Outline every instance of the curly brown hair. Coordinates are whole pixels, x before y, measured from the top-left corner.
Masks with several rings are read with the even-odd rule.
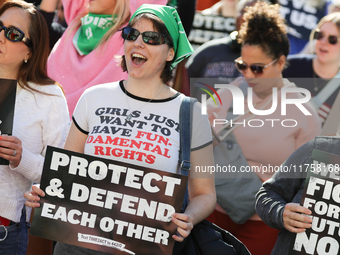
[[[280,6],[278,4],[274,5],[270,5],[264,2],[258,2],[253,6],[246,7],[246,11],[243,17],[244,21],[239,32],[239,36],[238,41],[244,45],[252,45],[261,47],[264,52],[273,59],[277,59],[283,55],[287,57],[289,50],[289,41],[286,32],[286,26],[284,20],[280,14],[279,11]]]

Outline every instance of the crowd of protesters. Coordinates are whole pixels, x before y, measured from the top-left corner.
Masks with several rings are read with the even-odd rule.
[[[38,254],[43,249],[45,254],[104,254],[58,242],[45,247],[46,239],[35,239],[28,235],[32,208],[40,206],[39,199],[45,195],[41,188],[31,185],[40,183],[47,145],[96,156],[94,145],[86,142],[92,129],[101,125],[103,120],[93,111],[99,107],[126,109],[125,122],[141,121],[148,114],[154,113],[179,123],[179,107],[185,94],[201,100],[202,89],[196,84],[191,84],[190,79],[211,78],[247,92],[242,103],[245,113],[241,118],[229,118],[234,106],[233,92],[229,89],[219,89],[216,94],[206,102],[207,115],[201,114],[201,104],[196,103],[193,109],[191,155],[192,167],[213,165],[213,158],[219,145],[231,132],[234,136],[247,165],[261,167],[266,165],[303,164],[309,160],[312,146],[338,155],[336,138],[312,140],[320,135],[326,122],[333,123],[335,131],[339,120],[329,120],[332,107],[339,100],[340,80],[340,1],[306,0],[301,6],[293,0],[278,3],[273,0],[216,0],[205,10],[200,9],[200,0],[44,0],[40,1],[2,0],[0,5],[0,79],[16,80],[16,97],[12,134],[2,134],[0,121],[0,157],[8,163],[0,165],[2,181],[0,199],[0,254]],[[172,221],[177,227],[177,234],[171,237],[181,243],[190,233],[194,225],[206,218],[234,235],[255,255],[288,254],[292,240],[292,234],[310,228],[312,219],[299,213],[312,214],[308,209],[298,205],[306,176],[296,176],[299,182],[280,173],[263,172],[255,176],[260,180],[258,195],[253,197],[254,213],[242,223],[234,222],[215,191],[213,178],[189,178],[189,205],[183,213],[174,213]],[[151,168],[176,173],[181,149],[179,133],[168,136],[173,145],[167,160],[154,157],[155,164]],[[306,95],[290,92],[297,87],[310,92],[312,99],[304,105],[307,115],[293,104],[286,107],[287,114],[282,115],[283,90],[291,91],[285,95],[287,100],[302,100]],[[231,127],[227,124],[221,128],[214,125],[216,118],[248,122],[255,121],[268,124],[256,129],[250,125]],[[150,163],[103,155],[106,158],[147,167]],[[284,123],[288,119],[297,121],[293,129],[267,122],[268,118]],[[4,108],[5,100],[0,94],[0,114]],[[266,111],[271,113],[262,116],[254,111]],[[300,22],[292,13],[300,13]],[[189,41],[196,40],[194,49]],[[274,101],[279,107],[273,110]],[[139,127],[131,130],[137,134]],[[272,99],[278,95],[280,100]],[[288,191],[292,186],[296,190]]]

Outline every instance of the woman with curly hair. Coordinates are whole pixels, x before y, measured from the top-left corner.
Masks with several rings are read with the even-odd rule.
[[[264,169],[278,167],[299,147],[319,134],[321,130],[321,124],[316,112],[310,103],[302,104],[312,115],[306,116],[293,104],[286,106],[286,115],[281,114],[281,95],[282,88],[293,90],[297,86],[282,77],[282,71],[285,66],[286,58],[289,52],[289,43],[286,33],[284,21],[280,15],[278,5],[269,5],[263,2],[258,2],[253,6],[247,8],[243,17],[244,21],[239,32],[239,40],[242,45],[241,57],[235,60],[236,67],[245,76],[234,80],[234,86],[247,85],[251,88],[245,97],[244,106],[245,114],[238,119],[236,123],[247,123],[243,125],[235,125],[233,133],[251,169],[257,168],[256,175],[262,182],[270,178],[273,173]],[[244,224],[235,224],[221,206],[217,205],[214,212],[208,219],[229,231],[244,243],[253,255],[263,255],[270,254],[277,238],[278,230],[269,227],[254,213]],[[208,102],[208,111],[210,120],[217,119],[225,119],[227,115],[232,102],[232,95],[229,89],[220,89],[218,93],[222,100],[224,106],[215,106],[214,102]],[[274,100],[277,100],[277,108],[269,114],[263,115],[256,115],[249,111],[252,107],[258,110],[267,110],[273,108]],[[286,98],[291,100],[303,98],[304,96],[296,92],[286,93]],[[294,120],[295,125],[288,124],[287,119]],[[248,105],[248,99],[252,95],[252,105]],[[215,132],[222,126],[216,125]],[[255,122],[248,122],[251,118]],[[277,94],[272,91],[277,90]],[[219,196],[216,201],[219,202]]]

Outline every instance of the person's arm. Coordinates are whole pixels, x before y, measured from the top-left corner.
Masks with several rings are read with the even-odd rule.
[[[58,1],[59,0],[42,0],[39,7],[41,11],[42,10],[46,12],[54,13],[57,7]]]
[[[189,192],[190,202],[186,209],[184,213],[177,213],[173,214],[172,221],[178,226],[177,231],[179,235],[173,235],[173,238],[177,241],[182,242],[190,233],[194,225],[198,223],[207,217],[214,210],[216,203],[216,197],[214,181],[214,176],[209,174],[211,178],[200,178],[190,177],[188,186]],[[211,166],[214,164],[213,157],[213,153],[212,146],[211,144],[201,149],[197,150],[191,152],[191,170],[189,171],[194,171],[195,166]]]
[[[43,0],[40,5],[38,10],[41,13],[45,20],[47,24],[49,32],[49,45],[51,50],[55,44],[60,38],[63,34],[65,31],[67,29],[60,24],[55,22],[53,22],[55,15],[55,11],[57,7],[58,0]]]
[[[281,171],[276,172],[268,181],[264,182],[258,193],[256,195],[256,212],[265,223],[272,228],[281,229],[287,229],[288,231],[297,233],[305,231],[305,228],[310,228],[311,226],[312,219],[304,214],[311,215],[311,211],[299,205],[305,178],[305,172],[295,171],[293,169],[300,169],[299,165],[303,166],[310,161],[311,153],[313,148],[314,140],[307,143],[294,152],[282,165],[282,169],[291,169],[291,172]]]
[[[86,140],[88,136],[80,131],[73,122],[72,122],[68,137],[67,138],[64,148],[66,150],[68,150],[80,153],[84,153],[84,149]]]
[[[15,156],[10,159],[10,169],[19,173],[33,182],[38,183],[40,182],[47,145],[57,147],[63,147],[69,130],[69,123],[68,110],[66,100],[60,88],[55,85],[45,86],[41,91],[54,95],[49,96],[38,93],[33,94],[31,99],[39,102],[38,108],[30,109],[33,111],[39,116],[35,126],[31,127],[32,128],[40,129],[41,137],[40,145],[42,149],[39,153],[32,151],[28,140],[27,144],[21,145],[15,137],[6,137],[7,141],[12,143],[4,146],[13,149],[10,153],[13,155],[14,148],[17,152]],[[27,130],[27,136],[31,133]],[[34,141],[35,143],[39,143],[39,141]],[[2,142],[6,139],[3,137]],[[8,139],[14,139],[11,141]]]
[[[66,22],[69,26],[73,19],[79,15],[87,13],[87,9],[89,4],[89,0],[62,0],[62,2],[64,9],[64,14]]]
[[[79,130],[74,123],[73,121],[65,144],[64,149],[69,150],[80,153],[84,153],[84,148],[86,140],[88,136],[80,131]],[[40,197],[44,197],[45,193],[40,189],[39,185],[32,185],[32,190],[25,193],[24,196],[27,200],[25,203],[26,206],[34,208],[36,207],[40,207]]]

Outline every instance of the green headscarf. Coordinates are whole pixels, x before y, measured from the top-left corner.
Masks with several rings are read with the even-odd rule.
[[[158,17],[163,21],[171,36],[173,41],[175,54],[174,59],[172,65],[173,68],[180,62],[185,58],[189,57],[194,51],[191,45],[188,40],[181,21],[179,16],[175,8],[169,6],[150,4],[144,4],[140,6],[132,16],[129,22],[131,24],[132,19],[138,15],[142,13],[149,13],[153,14]]]
[[[80,55],[86,55],[93,51],[93,50],[98,44],[105,34],[114,24],[115,20],[114,21],[112,15],[105,15],[89,13],[89,14],[81,18],[81,25],[75,35],[73,39],[73,43],[75,47]],[[118,15],[114,15],[114,20],[116,19]]]

